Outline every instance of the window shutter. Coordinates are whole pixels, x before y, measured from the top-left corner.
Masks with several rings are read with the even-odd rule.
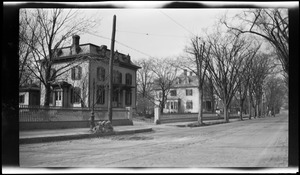
[[[101,79],[100,71],[100,67],[97,67],[97,80],[100,81]]]
[[[101,72],[102,80],[103,81],[105,81],[105,75],[106,77],[105,73],[105,69],[103,67]]]
[[[102,104],[106,103],[105,102],[105,90],[103,86],[102,95]]]
[[[79,65],[78,67],[78,79],[80,80],[81,79],[82,69]]]
[[[75,73],[75,69],[73,67],[71,70],[71,79],[74,80],[75,79],[75,75],[74,77]]]
[[[71,104],[73,104],[73,99],[74,93],[73,88],[71,88]]]
[[[122,73],[120,71],[119,76],[119,83],[122,84]]]

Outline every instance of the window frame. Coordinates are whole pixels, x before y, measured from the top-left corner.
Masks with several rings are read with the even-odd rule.
[[[114,70],[113,73],[113,83],[122,84],[122,73],[120,71],[116,70]]]
[[[131,106],[132,104],[132,91],[130,90],[126,90],[125,93],[125,105],[127,106]]]
[[[21,104],[25,103],[25,94],[21,94],[20,96],[19,94],[19,103],[23,103]],[[21,97],[22,100],[20,100]]]
[[[186,96],[193,96],[193,89],[186,89]]]
[[[189,100],[191,101],[186,101],[186,109],[193,109],[193,101]]]
[[[81,79],[82,71],[82,67],[78,65],[76,66],[75,66],[71,68],[71,79],[74,80],[80,80]]]
[[[97,85],[96,98],[96,104],[105,104],[105,87],[102,85]],[[99,92],[100,91],[102,92]]]
[[[131,73],[126,73],[125,76],[125,84],[128,85],[132,85],[132,81],[133,83],[132,79],[133,77]]]
[[[170,91],[170,96],[177,96],[177,90],[175,89],[171,90]],[[175,93],[175,94],[172,93],[176,92]]]
[[[74,104],[80,104],[81,102],[81,88],[79,87],[73,87],[71,90],[71,103]]]
[[[105,77],[106,71],[104,67],[100,66],[98,67],[97,68],[97,80],[100,81],[105,81]]]

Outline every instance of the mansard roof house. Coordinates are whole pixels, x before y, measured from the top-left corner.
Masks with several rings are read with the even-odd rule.
[[[108,75],[110,51],[105,45],[98,46],[90,43],[86,44],[79,44],[80,36],[75,35],[71,46],[57,49],[56,55],[52,67],[53,68],[52,73],[57,71],[58,75],[51,85],[50,106],[67,107],[92,107],[92,104],[95,104],[95,108],[106,108],[108,105]],[[113,94],[112,105],[116,108],[130,107],[135,108],[136,106],[136,72],[140,67],[133,64],[129,55],[116,52],[114,53],[113,76]],[[41,89],[41,97],[40,104],[44,105],[45,88],[42,84]],[[63,70],[56,71],[61,68]]]

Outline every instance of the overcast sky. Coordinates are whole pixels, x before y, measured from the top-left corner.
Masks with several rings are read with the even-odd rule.
[[[147,2],[135,2],[126,1],[122,2],[115,2],[111,4],[126,8],[111,9],[107,8],[92,8],[80,9],[80,15],[90,16],[91,18],[100,19],[98,27],[93,29],[95,32],[83,34],[80,35],[80,44],[91,43],[99,46],[106,45],[110,49],[111,43],[113,15],[116,15],[116,36],[115,49],[122,53],[131,55],[132,60],[137,60],[141,58],[158,57],[156,58],[175,57],[182,53],[184,49],[189,43],[190,38],[194,35],[204,35],[204,30],[212,31],[214,23],[226,12],[230,15],[233,15],[241,12],[243,10],[235,8],[234,9],[222,8],[184,8],[170,9],[155,7],[160,5],[160,3],[151,1]],[[94,2],[89,3],[87,2],[71,2],[70,4],[79,6],[79,8],[92,5],[98,5]],[[277,2],[270,2],[275,7]],[[254,5],[259,5],[262,3],[256,2]],[[277,5],[281,8],[282,3]],[[266,6],[271,4],[265,2]],[[111,2],[103,2],[108,4]],[[283,3],[288,5],[290,3]]]
[[[92,14],[100,18],[101,18],[99,27],[96,28],[97,33],[81,35],[80,42],[81,44],[90,43],[97,45],[107,45],[109,49],[111,44],[110,40],[112,32],[113,15],[116,15],[116,38],[115,49],[125,54],[129,54],[134,61],[141,58],[154,57],[162,58],[169,57],[174,57],[183,52],[183,50],[192,35],[199,35],[203,34],[203,30],[213,26],[218,16],[222,15],[227,9],[194,9],[190,10],[186,9],[87,9],[81,13]],[[233,13],[241,12],[237,9],[233,9]]]

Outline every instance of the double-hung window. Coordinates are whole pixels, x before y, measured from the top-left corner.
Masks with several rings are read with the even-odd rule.
[[[186,104],[186,109],[193,109],[193,102],[191,101],[187,101]]]
[[[98,84],[97,88],[96,103],[99,104],[104,104],[105,102],[105,87],[102,85],[103,86],[99,85]]]
[[[24,103],[25,95],[23,94],[24,95],[19,95],[19,103]]]
[[[193,90],[191,89],[186,89],[186,96],[192,96],[193,94]]]
[[[74,80],[80,80],[81,79],[82,69],[80,66],[76,66],[72,68],[71,71],[71,79]]]
[[[97,67],[97,77],[98,81],[105,81],[105,68],[101,67]]]
[[[170,96],[176,96],[177,95],[177,91],[175,90],[171,90],[170,92]]]
[[[79,87],[75,87],[71,89],[71,103],[80,103],[81,101],[81,89]],[[57,99],[62,98],[58,96],[60,95],[56,95],[56,99],[59,98]]]
[[[126,81],[126,85],[132,85],[132,75],[130,73],[126,73],[126,78],[125,76]]]

